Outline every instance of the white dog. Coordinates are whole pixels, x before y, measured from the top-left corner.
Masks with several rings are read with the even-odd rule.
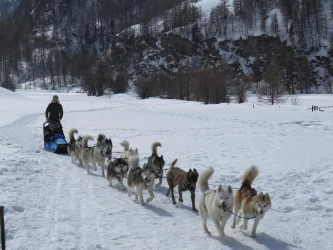
[[[93,140],[93,136],[84,136],[82,142],[82,149],[81,158],[86,168],[87,174],[89,174],[89,165],[90,161],[92,163],[94,167],[94,171],[97,171],[97,165],[96,167],[97,162],[100,166],[101,164],[102,172],[102,176],[105,177],[104,169],[105,165],[105,159],[107,158],[111,158],[112,154],[112,143],[111,139],[106,139],[105,135],[101,134],[99,134],[97,138],[97,141],[96,146],[92,147],[88,147],[88,140]]]
[[[210,190],[209,187],[208,181],[214,173],[214,169],[210,167],[206,170],[200,175],[198,180],[200,191],[199,212],[203,222],[203,227],[205,232],[209,234],[210,233],[207,227],[207,220],[209,216],[211,218],[218,232],[221,237],[225,235],[224,230],[227,220],[231,217],[231,213],[228,211],[233,211],[233,191],[230,185],[226,188],[224,188],[220,184],[217,190]]]

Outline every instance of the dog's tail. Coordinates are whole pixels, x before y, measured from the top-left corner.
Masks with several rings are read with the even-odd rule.
[[[106,137],[104,134],[98,134],[97,138],[97,142],[100,142],[105,141]]]
[[[92,140],[95,139],[91,136],[87,135],[88,136],[84,136],[82,140],[82,146],[83,148],[87,148],[88,146],[88,140]]]
[[[130,169],[133,169],[139,166],[139,163],[140,159],[138,155],[130,155],[128,159],[128,164]]]
[[[157,155],[157,147],[162,147],[162,144],[159,142],[154,142],[151,147],[152,149],[152,155]]]
[[[71,129],[69,132],[69,137],[70,141],[75,140],[74,135],[75,134],[79,133],[78,132],[78,130],[76,129]]]
[[[175,166],[177,162],[177,159],[175,159],[171,164],[170,169],[173,169]]]
[[[120,142],[120,144],[124,149],[124,151],[129,151],[129,142],[127,140],[123,140],[125,141]]]
[[[258,168],[255,166],[251,166],[245,173],[243,176],[242,182],[242,186],[251,186],[256,177],[258,176],[259,172]]]
[[[209,185],[208,180],[210,179],[214,172],[214,169],[211,167],[210,167],[202,173],[201,174],[198,179],[199,187],[201,192],[203,192],[207,190],[209,190]]]

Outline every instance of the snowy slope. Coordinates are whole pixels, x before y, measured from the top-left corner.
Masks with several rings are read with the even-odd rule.
[[[196,6],[201,8],[201,9],[206,16],[209,16],[212,9],[213,8],[217,6],[220,2],[220,0],[201,0],[196,3]]]
[[[179,167],[186,169],[194,167],[200,172],[209,166],[216,168],[210,184],[214,187],[220,183],[238,188],[244,171],[252,164],[256,164],[261,172],[254,184],[256,190],[270,193],[274,205],[258,227],[258,238],[250,238],[250,231],[243,232],[238,228],[234,230],[230,229],[231,219],[227,224],[225,238],[220,239],[210,220],[209,227],[212,232],[212,237],[204,235],[199,215],[191,210],[189,193],[184,193],[184,204],[171,205],[171,199],[166,197],[167,186],[165,180],[160,188],[155,191],[155,198],[150,205],[143,207],[117,188],[110,188],[105,178],[101,177],[100,169],[88,176],[82,167],[72,164],[68,156],[58,156],[42,150],[42,124],[44,120],[43,112],[53,92],[20,92],[5,100],[6,93],[1,92],[0,107],[6,105],[6,109],[1,110],[0,141],[0,173],[1,201],[5,206],[5,218],[8,249],[184,249],[331,249],[333,242],[331,236],[333,229],[332,221],[333,211],[332,184],[333,170],[332,140],[333,136],[333,109],[328,109],[324,112],[311,112],[306,109],[312,105],[332,105],[333,97],[328,95],[309,95],[302,98],[302,106],[283,105],[274,107],[255,104],[254,110],[251,102],[241,105],[235,104],[206,106],[198,103],[155,99],[139,100],[129,95],[116,95],[111,98],[97,98],[76,94],[59,94],[65,113],[63,124],[66,133],[75,126],[81,134],[90,134],[94,136],[101,132],[112,138],[115,152],[122,150],[118,142],[124,139],[129,140],[131,146],[138,148],[142,164],[150,154],[150,146],[153,141],[160,141],[163,146],[159,151],[166,160],[166,167],[177,157]],[[29,99],[25,104],[25,113],[15,113],[15,122],[11,113],[19,104],[17,100]],[[196,200],[198,205],[199,193],[197,189]]]

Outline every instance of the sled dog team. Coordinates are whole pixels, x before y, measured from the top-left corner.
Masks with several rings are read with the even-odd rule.
[[[210,234],[207,225],[207,219],[210,218],[213,222],[220,236],[224,236],[224,230],[227,220],[234,214],[233,221],[231,227],[234,229],[242,217],[244,221],[240,229],[247,230],[248,219],[254,219],[254,224],[252,229],[251,236],[256,237],[256,230],[259,222],[271,207],[271,201],[269,194],[257,193],[256,189],[252,188],[252,184],[259,173],[257,167],[252,166],[247,170],[243,176],[241,187],[234,193],[232,186],[224,187],[220,184],[216,190],[209,189],[209,180],[215,171],[211,166],[199,175],[196,169],[186,171],[176,166],[177,158],[172,163],[166,176],[168,186],[167,197],[171,192],[172,200],[172,204],[176,204],[174,193],[174,188],[178,186],[179,201],[183,202],[182,192],[189,190],[191,192],[192,210],[197,211],[195,204],[195,193],[197,182],[200,190],[199,209],[199,213],[202,220],[204,232]],[[102,172],[102,176],[105,177],[104,171],[106,158],[108,163],[106,177],[111,187],[114,179],[117,179],[122,189],[126,190],[122,180],[127,176],[128,196],[130,197],[134,187],[136,188],[135,197],[142,205],[151,202],[154,198],[154,191],[153,193],[155,179],[159,179],[159,183],[154,187],[157,188],[162,184],[163,174],[163,169],[165,162],[162,155],[158,155],[157,148],[162,146],[160,142],[154,142],[152,145],[152,154],[148,158],[147,162],[140,168],[140,160],[138,150],[129,147],[129,142],[125,140],[119,144],[124,148],[119,158],[112,160],[112,140],[107,138],[102,134],[98,134],[96,145],[92,147],[88,147],[88,141],[93,140],[93,136],[79,136],[76,140],[74,134],[78,133],[78,129],[70,129],[69,134],[70,141],[67,149],[73,163],[77,162],[84,165],[89,175],[89,163],[93,165],[95,171],[97,171],[97,164],[101,166]],[[150,196],[144,202],[143,195],[143,190],[147,190]]]

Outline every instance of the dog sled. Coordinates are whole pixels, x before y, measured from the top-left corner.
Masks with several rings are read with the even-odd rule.
[[[44,149],[50,152],[52,152],[58,154],[68,154],[67,150],[68,144],[68,143],[63,132],[62,126],[60,122],[57,122],[53,124],[46,122],[43,125],[44,145]]]

